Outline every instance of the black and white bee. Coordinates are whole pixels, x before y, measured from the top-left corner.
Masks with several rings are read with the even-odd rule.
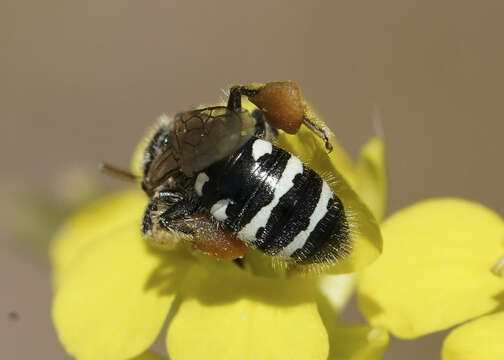
[[[144,216],[141,230],[144,236],[155,244],[168,247],[186,241],[195,248],[223,259],[235,259],[243,256],[248,248],[255,248],[272,257],[297,264],[316,264],[333,263],[348,254],[352,246],[348,216],[340,199],[323,178],[297,157],[275,145],[277,128],[294,134],[302,123],[326,141],[327,150],[332,148],[324,131],[305,116],[297,87],[294,83],[269,83],[264,86],[238,86],[231,89],[227,106],[208,107],[179,113],[174,117],[162,116],[145,150],[142,163],[143,174],[142,187],[151,199]],[[246,96],[259,107],[251,113],[242,107],[241,96]]]

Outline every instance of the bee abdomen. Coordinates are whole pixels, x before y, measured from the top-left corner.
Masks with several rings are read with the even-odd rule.
[[[297,235],[307,230],[310,224],[310,219],[316,207],[321,191],[323,180],[309,169],[303,168],[303,173],[296,177],[293,185],[286,194],[281,197],[279,202],[271,212],[268,219],[266,226],[260,228],[256,234],[256,245],[267,254],[274,255],[281,253],[285,254],[284,257],[288,257],[286,248],[295,239]]]
[[[348,224],[341,201],[338,198],[334,197],[328,201],[326,208],[320,211],[323,215],[310,223],[310,228],[299,239],[295,239],[286,247],[278,254],[283,257],[289,256],[294,259],[299,263],[315,263],[332,262],[342,258],[350,252],[350,240]],[[296,247],[296,240],[298,245]]]
[[[208,208],[213,216],[233,230],[240,239],[270,255],[286,259],[292,259],[299,263],[315,263],[333,260],[339,256],[344,254],[349,242],[348,226],[343,207],[340,200],[335,196],[326,182],[315,172],[307,167],[296,157],[264,140],[252,138],[239,151],[211,166],[197,176],[195,184],[196,191],[201,198],[202,205]]]

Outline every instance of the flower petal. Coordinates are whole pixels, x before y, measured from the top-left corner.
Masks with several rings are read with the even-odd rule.
[[[167,359],[163,357],[156,353],[149,351],[148,351],[130,360],[165,360]]]
[[[80,359],[126,359],[137,355],[146,350],[155,339],[161,328],[175,296],[174,290],[182,276],[187,260],[177,252],[162,253],[148,248],[139,233],[139,219],[136,221],[116,227],[113,231],[105,231],[96,235],[94,241],[81,250],[79,254],[75,254],[71,264],[65,267],[64,280],[59,282],[53,305],[53,319],[59,338],[68,352]],[[108,227],[100,222],[116,222],[114,216],[104,213],[102,220],[97,219],[88,225],[104,229]],[[78,218],[74,218],[73,223],[79,223]],[[127,208],[118,211],[126,212]]]
[[[382,138],[376,137],[365,144],[361,151],[357,172],[357,178],[356,191],[370,209],[377,220],[381,221],[385,215],[387,195],[387,184],[385,158],[385,144]]]
[[[490,268],[500,248],[500,240],[504,231],[504,223],[500,217],[490,210],[478,204],[458,199],[435,199],[419,203],[399,212],[386,221],[383,226],[385,245],[383,254],[375,263],[360,274],[358,286],[360,308],[371,324],[386,328],[399,338],[413,338],[444,329],[493,310],[499,303],[496,297],[504,292],[504,283],[490,272]]]
[[[346,161],[341,160],[336,148],[328,155],[323,141],[305,127],[301,127],[297,135],[288,135],[280,132],[279,141],[279,146],[299,157],[326,180],[335,194],[339,197],[343,204],[350,226],[353,241],[351,254],[335,265],[329,272],[334,273],[345,273],[358,271],[373,262],[381,253],[382,241],[380,230],[376,220],[370,211],[340,173],[339,170],[349,171],[349,164],[345,165]],[[355,174],[347,171],[348,179],[353,178]],[[330,130],[326,129],[333,139]]]
[[[443,345],[442,354],[442,360],[462,360],[485,359],[504,359],[504,343],[502,337],[504,333],[504,312],[494,314],[485,316],[454,329],[447,337]]]
[[[129,189],[114,193],[92,203],[69,218],[65,223],[56,237],[52,240],[50,253],[53,270],[53,281],[56,287],[61,281],[61,278],[65,275],[68,265],[88,246],[97,241],[101,241],[116,230],[125,226],[135,226],[134,233],[138,234],[140,230],[139,223],[147,203],[147,197],[138,189]]]
[[[389,335],[385,330],[365,325],[345,325],[341,324],[335,327],[334,332],[330,333],[330,354],[329,359],[362,360],[378,360],[382,358],[388,346],[389,340]]]
[[[320,289],[321,291],[317,299],[319,311],[329,336],[330,348],[329,359],[361,360],[368,360],[381,359],[388,345],[389,338],[388,334],[385,330],[371,327],[366,325],[350,325],[342,323],[339,319],[342,308],[348,300],[354,288],[355,280],[355,274],[344,274],[346,275],[328,276],[324,276],[319,282]]]
[[[244,271],[234,270],[206,272],[199,267],[198,273],[194,274],[186,282],[185,296],[175,317],[168,330],[167,347],[171,357],[178,360],[191,359],[327,359],[328,351],[328,337],[314,301],[314,283],[302,280],[275,280],[255,277]]]
[[[348,303],[356,288],[356,276],[355,272],[350,274],[332,275],[323,275],[318,280],[319,291],[327,300],[328,305],[330,306],[333,312],[334,316],[338,316]]]

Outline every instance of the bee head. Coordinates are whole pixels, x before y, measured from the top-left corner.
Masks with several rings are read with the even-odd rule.
[[[141,165],[143,172],[142,188],[148,195],[152,196],[159,187],[168,185],[172,176],[179,170],[178,161],[173,150],[176,139],[174,131],[174,120],[166,115],[162,115],[158,120],[158,124],[145,150]]]
[[[158,190],[165,189],[173,190],[184,186],[187,180],[192,178],[200,171],[231,154],[242,146],[253,136],[255,129],[255,120],[246,110],[238,113],[223,106],[212,106],[179,113],[172,118],[165,115],[159,118],[158,125],[154,130],[147,146],[144,152],[142,166],[144,177],[142,184],[144,191],[151,196]]]

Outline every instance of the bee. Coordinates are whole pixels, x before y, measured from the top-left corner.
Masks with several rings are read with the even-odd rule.
[[[293,134],[302,126],[306,126],[325,141],[326,149],[331,152],[332,147],[324,130],[319,127],[306,115],[305,106],[296,83],[289,82],[272,82],[264,85],[234,86],[230,89],[227,105],[199,108],[177,114],[173,117],[162,116],[144,152],[141,167],[143,171],[142,188],[150,199],[141,226],[142,235],[153,243],[163,247],[172,247],[182,242],[190,244],[193,248],[221,259],[235,259],[243,257],[248,248],[255,248],[267,255],[285,262],[303,265],[331,263],[346,256],[352,247],[349,220],[341,200],[322,177],[294,155],[275,145],[278,129]],[[258,107],[251,112],[242,107],[243,95]]]

